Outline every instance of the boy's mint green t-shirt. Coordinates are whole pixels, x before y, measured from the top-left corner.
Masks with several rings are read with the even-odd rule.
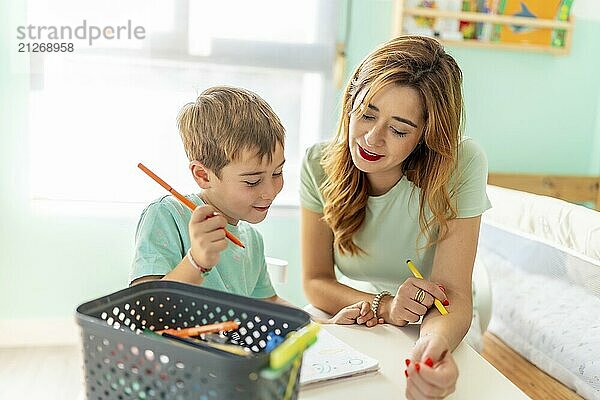
[[[141,277],[151,275],[165,275],[180,263],[191,246],[189,236],[188,224],[191,217],[191,211],[170,194],[154,201],[146,207],[141,216],[137,226],[135,241],[135,252],[129,282]],[[255,298],[267,298],[275,295],[267,270],[262,237],[259,232],[244,221],[239,221],[237,225],[228,224],[226,229],[241,240],[246,248],[244,249],[228,241],[228,247],[221,253],[219,262],[208,275],[200,286]],[[205,205],[197,194],[185,196],[197,205]]]
[[[377,291],[387,290],[394,293],[403,282],[412,275],[404,262],[408,259],[413,260],[426,278],[431,275],[435,245],[425,250],[416,251],[427,242],[424,236],[419,237],[419,189],[403,176],[388,192],[380,196],[372,196],[368,197],[365,219],[361,227],[354,235],[354,242],[367,253],[355,256],[347,254],[343,255],[334,248],[334,263],[342,274],[354,281],[368,282]],[[486,194],[487,172],[487,159],[482,149],[471,139],[465,138],[459,146],[458,159],[458,167],[452,177],[453,181],[459,180],[455,191],[450,193],[452,199],[456,202],[458,219],[479,216],[491,206]],[[301,206],[319,214],[323,213],[324,200],[320,188],[325,178],[325,173],[321,165],[322,153],[327,143],[320,143],[308,149],[304,159],[301,174]],[[427,206],[425,210],[427,216],[431,215]]]

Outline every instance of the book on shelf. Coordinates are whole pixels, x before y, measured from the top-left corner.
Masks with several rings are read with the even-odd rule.
[[[492,35],[493,25],[487,22],[482,22],[468,21],[460,20],[460,31],[465,40],[489,41]],[[473,12],[481,14],[496,14],[498,3],[499,0],[462,0],[462,12]]]
[[[476,29],[477,23],[470,21],[461,20],[460,22],[459,29],[463,36],[463,38],[467,40],[472,39],[476,39]],[[462,0],[462,12],[473,12],[477,11],[477,7],[478,1],[474,0]]]
[[[434,36],[434,32],[435,18],[415,15],[408,15],[403,22],[403,30],[409,34],[415,34],[429,36]],[[410,8],[437,8],[436,0],[410,0],[405,4]]]
[[[438,37],[442,39],[457,40],[462,40],[463,36],[460,30],[459,21],[455,18],[429,17],[414,15],[410,15],[404,18],[403,25],[404,32],[411,34],[415,34]],[[408,0],[406,4],[408,8],[429,8],[438,10],[442,10],[460,12],[463,0]]]
[[[566,0],[500,0],[498,7],[497,13],[507,16],[546,19],[559,19],[562,5]],[[506,24],[496,24],[492,34],[492,40],[505,43],[520,43],[546,45],[551,45],[553,38],[553,28],[541,28],[522,25]],[[557,42],[561,41],[557,37]]]
[[[487,41],[491,40],[493,28],[493,24],[488,22],[478,22],[476,25],[475,38],[480,41]],[[477,0],[477,12],[485,14],[492,14],[490,15],[497,14],[498,0]]]
[[[552,33],[551,44],[554,47],[563,48],[566,44],[566,37],[567,33],[565,29],[554,29]],[[557,19],[561,21],[565,21],[569,20],[570,13],[573,2],[573,0],[562,0],[561,4],[558,12]]]
[[[459,18],[437,17],[430,17],[415,15],[407,15],[403,21],[403,31],[409,34],[415,34],[438,37],[442,39],[451,40],[471,40],[475,39],[485,41],[490,40],[493,27],[492,23],[485,23],[462,20]],[[439,10],[457,12],[473,12],[485,14],[495,14],[497,5],[499,0],[408,0],[406,4],[408,8],[427,8]]]

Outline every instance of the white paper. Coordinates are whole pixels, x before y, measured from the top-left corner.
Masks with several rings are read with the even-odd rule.
[[[378,360],[372,358],[354,349],[322,328],[319,333],[317,342],[304,353],[300,381],[300,385],[306,385],[318,382],[347,377],[368,372],[377,371],[379,368]]]

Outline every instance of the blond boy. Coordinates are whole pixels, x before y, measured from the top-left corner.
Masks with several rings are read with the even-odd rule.
[[[179,281],[246,296],[283,303],[273,288],[267,273],[262,235],[250,225],[264,220],[271,205],[283,186],[284,147],[285,131],[279,119],[268,104],[256,94],[241,88],[220,86],[207,89],[195,101],[184,106],[178,115],[178,127],[186,153],[190,161],[189,168],[193,178],[200,188],[200,193],[185,196],[198,206],[192,212],[171,195],[160,197],[145,208],[137,225],[135,253],[130,279],[132,284],[148,280],[163,279]],[[341,311],[330,322],[354,323],[357,317],[368,318],[369,304],[357,304]],[[226,239],[224,228],[238,238],[246,247],[242,248]]]

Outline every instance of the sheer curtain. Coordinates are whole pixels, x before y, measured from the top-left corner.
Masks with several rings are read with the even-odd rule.
[[[101,27],[131,24],[144,27],[146,37],[142,40],[118,40],[98,39],[90,47],[85,40],[75,42],[73,53],[32,54],[31,63],[32,80],[29,129],[31,186],[32,197],[37,200],[84,201],[111,203],[131,202],[146,203],[162,192],[136,168],[137,162],[143,162],[178,190],[185,193],[197,190],[188,172],[187,161],[176,128],[176,115],[183,104],[193,100],[204,88],[219,84],[241,86],[256,92],[268,101],[287,129],[285,187],[275,204],[293,205],[298,203],[298,184],[301,159],[307,146],[330,135],[334,127],[332,70],[335,47],[337,2],[328,0],[283,1],[269,0],[244,1],[240,0],[205,1],[197,0],[140,0],[91,2],[60,0],[51,3],[29,0],[28,23],[36,25],[59,25],[77,27],[84,18],[87,24]]]

